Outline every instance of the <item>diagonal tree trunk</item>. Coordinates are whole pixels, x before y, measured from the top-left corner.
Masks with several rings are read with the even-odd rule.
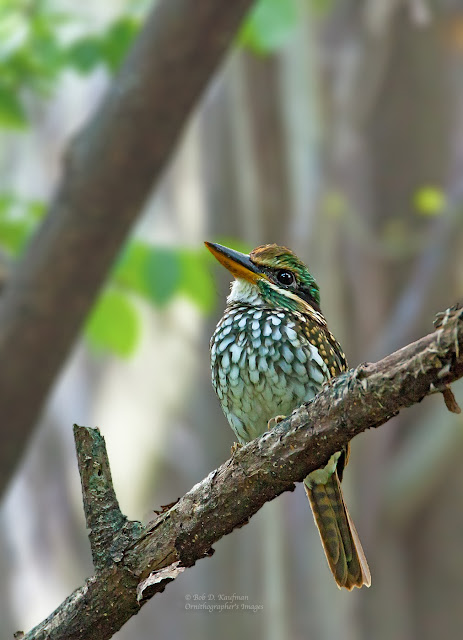
[[[2,297],[0,308],[0,404],[5,419],[1,425],[0,474],[0,490],[5,489],[56,375],[74,342],[84,319],[143,203],[154,183],[159,177],[174,149],[187,118],[234,36],[252,0],[240,0],[230,3],[213,0],[163,0],[157,3],[106,98],[91,121],[72,143],[65,159],[63,176],[45,221],[32,241],[22,261],[13,273]]]

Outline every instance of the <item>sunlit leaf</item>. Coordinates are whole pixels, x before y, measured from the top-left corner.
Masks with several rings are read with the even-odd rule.
[[[254,6],[239,33],[238,40],[240,44],[259,54],[269,54],[284,45],[292,33],[298,22],[298,13],[295,0],[258,0]]]
[[[7,128],[12,128],[21,129],[26,127],[28,123],[27,117],[24,109],[16,92],[13,90],[0,85],[0,126]]]
[[[214,284],[208,264],[206,250],[197,251],[185,249],[180,252],[181,270],[181,276],[180,291],[190,299],[205,313],[209,313],[214,307],[216,298]]]
[[[3,8],[0,2],[0,59],[4,59],[10,56],[17,50],[22,47],[27,40],[29,28],[21,13],[13,8],[12,6]]]
[[[13,255],[16,255],[20,253],[29,236],[29,227],[26,222],[19,220],[9,220],[0,218],[0,246],[5,250]]]
[[[130,16],[123,16],[112,24],[108,31],[103,39],[101,47],[105,61],[111,71],[115,71],[120,65],[139,30],[139,22]]]
[[[34,41],[29,48],[32,70],[40,76],[41,75],[48,80],[54,79],[68,61],[66,57],[64,48],[59,43],[56,32],[48,24],[47,28],[41,28],[40,35],[37,33]]]
[[[68,51],[68,59],[69,63],[82,73],[87,73],[95,68],[102,61],[103,55],[101,44],[99,38],[90,36],[78,40],[72,44]]]
[[[91,35],[77,40],[68,48],[68,59],[69,63],[82,73],[87,73],[93,70],[97,66],[101,64],[106,64],[110,71],[115,71],[120,65],[135,37],[139,29],[139,22],[131,16],[122,16],[109,26],[106,32],[99,34]]]
[[[147,260],[150,250],[150,246],[144,243],[137,241],[131,241],[123,249],[113,273],[113,279],[118,284],[127,287],[140,294],[146,297],[147,293],[145,273]]]
[[[203,313],[210,313],[217,301],[211,267],[217,263],[208,250],[203,245],[197,248],[159,247],[137,240],[133,240],[127,244],[120,256],[112,276],[114,283],[146,298],[156,307],[163,307],[178,295],[184,295],[199,307]],[[233,238],[218,238],[220,243],[248,254],[251,248],[248,244]]]
[[[177,294],[181,280],[181,268],[178,250],[165,247],[155,247],[139,241],[133,241],[127,245],[115,270],[114,276],[116,281],[120,284],[128,287],[147,298],[154,304],[161,307],[165,305]]]
[[[25,200],[14,194],[10,193],[4,193],[0,195],[0,246],[11,255],[15,256],[21,253],[29,239],[35,230],[45,211],[45,206],[43,202]]]
[[[160,247],[155,247],[149,253],[146,265],[146,280],[147,290],[153,303],[159,306],[165,306],[174,296],[178,291],[181,280],[181,271],[180,258],[178,252],[170,248]]]
[[[132,354],[138,342],[140,331],[138,314],[130,299],[125,295],[115,290],[109,290],[103,292],[86,323],[85,334],[91,345],[98,350],[110,351],[122,357],[126,357]]]
[[[70,45],[67,33],[82,33],[82,16],[70,9],[57,11],[54,3],[40,1],[29,3],[0,0],[0,127],[21,129],[29,123],[23,103],[24,93],[47,97],[51,95],[62,72],[70,68],[82,73],[90,73],[99,65],[104,65],[112,72],[119,66],[139,28],[140,20],[131,15],[132,7],[124,7],[128,13],[121,15],[113,22],[101,29],[92,33],[87,30]]]
[[[415,207],[420,214],[428,216],[432,216],[441,214],[445,205],[445,195],[441,189],[431,186],[425,186],[416,191],[413,199]]]

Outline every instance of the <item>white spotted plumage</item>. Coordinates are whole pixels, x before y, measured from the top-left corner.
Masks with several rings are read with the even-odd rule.
[[[314,397],[325,381],[331,377],[328,367],[308,338],[302,343],[294,319],[303,323],[303,316],[299,314],[286,315],[269,308],[255,307],[235,302],[228,307],[211,340],[211,360],[213,384],[221,403],[223,410],[239,441],[246,442],[260,435],[266,430],[269,419],[277,415],[288,415],[296,407]]]

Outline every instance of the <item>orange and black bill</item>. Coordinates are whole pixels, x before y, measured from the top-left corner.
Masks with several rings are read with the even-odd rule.
[[[216,243],[206,242],[205,245],[218,261],[237,278],[241,278],[255,283],[260,274],[258,267],[251,261],[249,255],[239,252]]]

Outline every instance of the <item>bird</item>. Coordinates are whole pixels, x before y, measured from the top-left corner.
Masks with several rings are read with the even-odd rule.
[[[207,249],[234,277],[224,314],[217,325],[210,342],[212,382],[224,413],[241,446],[259,436],[302,404],[313,399],[326,382],[348,369],[346,358],[340,345],[330,331],[321,310],[319,287],[306,266],[289,248],[275,244],[262,245],[245,254],[216,243],[205,242]],[[340,484],[349,455],[349,445],[335,453],[324,467],[311,472],[304,480],[304,488],[310,503],[329,567],[339,588],[351,589],[371,585],[370,572],[360,540],[344,500]]]

